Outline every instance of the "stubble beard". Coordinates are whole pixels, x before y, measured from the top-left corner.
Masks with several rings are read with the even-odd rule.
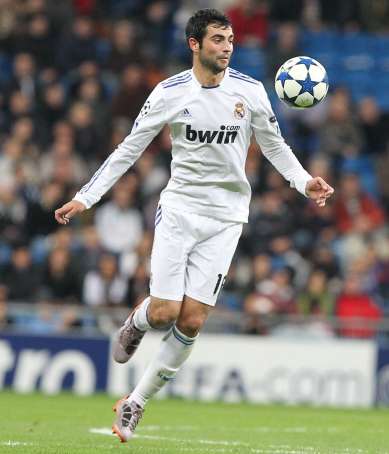
[[[199,60],[202,65],[203,66],[207,69],[211,71],[214,75],[218,75],[219,73],[224,72],[227,66],[228,66],[227,64],[224,68],[219,65],[217,60],[214,60],[208,59],[200,55],[199,56]]]

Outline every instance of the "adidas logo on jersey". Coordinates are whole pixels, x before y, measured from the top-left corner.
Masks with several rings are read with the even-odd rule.
[[[182,113],[182,116],[185,118],[191,118],[192,116],[189,110],[187,109],[189,108],[185,108]]]
[[[229,126],[221,125],[219,131],[202,130],[198,130],[192,129],[191,125],[186,125],[186,139],[192,142],[198,141],[201,143],[207,143],[209,144],[215,142],[219,144],[225,144],[234,143],[238,134],[240,126],[234,125]]]

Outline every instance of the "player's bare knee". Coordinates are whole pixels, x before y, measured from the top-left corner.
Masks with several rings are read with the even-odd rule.
[[[202,327],[206,319],[200,314],[189,314],[183,317],[179,317],[176,324],[179,330],[184,334],[190,337],[194,337],[198,334]]]
[[[157,328],[163,328],[170,325],[175,322],[178,316],[180,308],[180,303],[176,301],[164,300],[153,297],[151,297],[151,302],[149,306],[148,313],[148,318],[150,323],[152,327]]]

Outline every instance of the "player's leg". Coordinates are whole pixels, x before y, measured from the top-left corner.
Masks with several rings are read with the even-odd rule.
[[[119,331],[113,345],[113,358],[120,363],[127,362],[135,352],[146,332],[152,328],[162,328],[169,325],[176,320],[184,294],[184,284],[187,253],[191,246],[185,233],[178,213],[158,206],[156,218],[156,225],[151,260],[150,297],[146,298],[129,316]]]
[[[182,302],[184,293],[185,271],[188,251],[193,247],[194,239],[187,230],[178,213],[165,208],[162,213],[158,211],[157,222],[151,259],[151,267],[150,292],[152,296],[144,301],[135,311],[130,321],[133,327],[131,336],[126,340],[126,346],[132,343],[135,337],[143,338],[145,332],[152,327],[160,327],[170,323],[176,319]],[[138,423],[143,414],[143,406],[132,397],[127,397],[117,402],[114,408],[117,416],[112,429],[119,437],[122,442],[126,441],[131,438]],[[164,381],[160,376],[156,378]],[[139,346],[140,339],[135,347]],[[124,360],[129,359],[124,355]]]
[[[199,332],[207,318],[212,307],[185,296],[179,316],[176,323],[163,339],[158,352],[149,365],[137,386],[136,386],[129,399],[144,407],[148,400],[154,395],[169,381],[174,377],[181,366],[190,355]]]
[[[124,324],[120,329],[114,342],[112,354],[115,361],[121,363],[125,363],[132,357],[147,331],[153,328],[158,329],[166,327],[174,323],[177,318],[181,305],[181,301],[171,301],[150,296],[146,299],[131,312]]]
[[[136,427],[143,415],[145,406],[148,400],[153,396],[168,382],[172,379],[185,361],[190,355],[199,332],[205,321],[212,307],[185,296],[176,324],[171,329],[164,337],[157,353],[150,363],[140,381],[131,394],[131,395],[118,401],[114,408],[117,415],[116,420],[113,426],[113,432],[117,434],[121,441],[124,442],[131,438],[134,432]]]

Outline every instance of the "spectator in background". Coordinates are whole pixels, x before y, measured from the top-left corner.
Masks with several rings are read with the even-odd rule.
[[[39,179],[36,165],[36,161],[39,157],[40,149],[37,145],[35,138],[35,126],[31,117],[21,117],[12,125],[11,138],[15,140],[15,142],[19,144],[23,154],[17,159],[18,163],[23,168],[24,174],[28,181],[33,183],[37,183]]]
[[[250,285],[252,290],[256,290],[261,283],[262,282],[269,279],[271,275],[272,269],[271,257],[267,254],[257,254],[253,259],[251,263],[252,267],[251,273],[252,275],[252,281]]]
[[[106,68],[116,75],[122,72],[128,64],[135,63],[140,64],[144,58],[142,55],[142,51],[138,45],[138,34],[134,23],[126,20],[120,20],[112,27],[111,34],[111,45],[106,63],[105,64]]]
[[[16,177],[16,171],[18,167],[22,167],[27,179],[36,183],[36,179],[37,171],[36,164],[34,161],[34,153],[29,154],[29,151],[34,151],[25,146],[24,148],[22,141],[17,138],[12,136],[0,146],[0,171],[1,179],[0,184],[10,186],[17,184]]]
[[[14,43],[15,51],[27,53],[34,57],[38,67],[42,68],[51,66],[55,59],[55,46],[56,38],[54,31],[51,27],[48,16],[41,12],[40,12],[33,15],[26,24],[24,32],[19,36],[15,36]]]
[[[375,99],[371,97],[365,97],[359,102],[358,106],[359,126],[364,136],[365,147],[364,152],[371,154],[379,154],[383,152],[389,142],[389,132],[387,127],[389,119],[388,115],[383,115],[379,108]]]
[[[42,286],[41,297],[48,301],[56,303],[61,303],[65,302],[70,303],[75,303],[80,302],[81,297],[80,286],[80,281],[76,268],[71,262],[70,250],[60,247],[55,247],[49,254],[44,271],[44,276]]]
[[[78,260],[80,271],[82,276],[85,276],[89,271],[97,269],[100,258],[104,251],[102,246],[100,240],[98,233],[94,225],[88,225],[83,227],[81,231],[80,246],[80,250],[78,254]]]
[[[316,246],[316,248],[312,252],[310,259],[313,267],[319,269],[323,270],[326,275],[330,281],[339,278],[340,274],[340,267],[336,256],[334,252],[328,244],[323,243]]]
[[[11,245],[16,243],[23,242],[25,239],[24,225],[26,214],[26,205],[24,200],[18,194],[16,185],[12,182],[7,184],[0,181],[0,234],[1,240]]]
[[[246,46],[253,46],[257,45],[264,46],[267,42],[269,29],[268,18],[268,6],[266,1],[260,0],[240,0],[227,10],[227,16],[230,18],[234,32],[234,40],[237,45]]]
[[[88,61],[98,62],[99,60],[98,45],[99,43],[95,33],[95,25],[92,19],[87,16],[77,16],[72,23],[72,29],[69,35],[64,31],[60,44],[61,52],[56,56],[58,57],[60,66],[63,70],[68,71],[77,67],[82,63]]]
[[[269,251],[271,254],[272,266],[278,269],[287,268],[293,273],[293,285],[298,288],[302,287],[307,280],[310,270],[310,266],[309,264],[296,249],[290,237],[286,236],[280,236],[272,239],[269,245]]]
[[[71,167],[71,179],[69,183],[78,185],[85,181],[88,173],[88,169],[84,160],[81,159],[74,151],[74,144],[72,139],[57,139],[52,145],[50,151],[42,155],[40,162],[40,168],[43,176],[42,181],[52,181],[59,167],[65,166],[69,163]]]
[[[134,206],[134,202],[136,187],[134,187],[131,179],[125,177],[113,187],[112,200],[107,202],[96,210],[95,220],[96,228],[100,238],[101,243],[106,250],[115,254],[128,253],[132,253],[138,244],[142,236],[143,226],[141,213]]]
[[[145,76],[144,71],[140,65],[132,63],[134,64],[127,65],[122,74],[121,83],[118,91],[112,100],[111,108],[112,116],[114,117],[124,117],[129,118],[134,121],[145,101],[148,95],[149,91],[145,83]]]
[[[11,264],[5,272],[4,281],[7,288],[7,293],[9,301],[28,302],[34,302],[37,296],[40,281],[40,277],[37,269],[32,263],[30,251],[26,246],[17,246],[12,253]]]
[[[365,234],[370,233],[384,225],[385,219],[385,215],[381,206],[369,196],[362,191],[359,179],[357,175],[351,173],[343,175],[340,184],[340,188],[335,203],[335,216],[338,232],[345,234],[350,233]]]
[[[253,198],[251,205],[249,225],[243,239],[249,243],[252,255],[262,252],[267,251],[271,240],[276,237],[290,234],[292,232],[294,223],[293,216],[288,207],[283,201],[280,195],[274,191],[268,191],[261,196]]]
[[[150,272],[149,267],[146,263],[146,261],[141,261],[137,266],[134,273],[131,277],[128,284],[128,289],[127,300],[129,307],[134,307],[143,301],[144,299],[149,293]]]
[[[81,157],[87,160],[94,160],[99,153],[100,147],[99,135],[94,121],[91,107],[86,102],[76,102],[71,107],[69,111],[69,121],[73,128],[75,133],[75,147],[80,154]]]
[[[118,266],[116,257],[111,254],[103,254],[99,260],[97,269],[89,271],[86,275],[83,284],[83,294],[82,298],[83,302],[90,306],[98,306],[123,305],[127,291],[127,280],[118,273]]]
[[[305,1],[303,0],[271,0],[270,5],[271,18],[275,21],[283,23],[292,21],[295,22],[299,22],[301,18]],[[299,55],[298,53],[294,55]]]
[[[135,168],[142,183],[140,190],[141,203],[145,210],[146,208],[147,201],[156,197],[159,199],[159,195],[161,191],[166,185],[169,179],[169,174],[164,167],[157,165],[157,156],[146,151],[136,163]]]
[[[288,60],[296,56],[301,55],[301,51],[299,47],[298,38],[299,37],[297,24],[292,22],[286,22],[279,25],[277,29],[276,40],[267,47],[268,63],[268,72],[269,78],[273,79],[281,65]]]
[[[271,315],[285,315],[295,313],[294,291],[292,285],[292,272],[289,268],[284,268],[272,271],[268,278],[260,282],[256,283],[254,291],[248,295],[244,302],[244,311],[251,319],[246,329],[250,333],[256,333],[263,334],[269,331],[266,325],[266,318],[268,324],[271,319]]]
[[[41,140],[44,145],[48,144],[48,143],[51,138],[49,134],[52,130],[55,124],[64,118],[67,110],[67,105],[66,94],[63,86],[59,82],[55,81],[46,85],[42,90],[40,101],[37,111],[37,121],[40,127],[40,131],[39,132]]]
[[[314,315],[318,316],[329,317],[334,314],[334,307],[335,303],[333,295],[328,291],[328,282],[326,274],[321,269],[316,269],[310,274],[308,282],[305,288],[298,294],[296,299],[297,303],[297,312],[304,315]]]
[[[0,285],[0,331],[3,331],[8,328],[12,326],[13,322],[13,318],[11,317],[9,313],[9,309],[7,304],[8,298],[8,291],[6,286],[1,284]]]
[[[356,123],[352,117],[350,109],[350,99],[346,91],[339,90],[330,98],[328,116],[325,124],[320,126],[319,133],[320,150],[324,153],[336,157],[341,157],[344,149],[348,149],[348,154],[358,152],[363,143],[363,137]]]
[[[30,102],[33,107],[38,95],[38,83],[36,71],[36,62],[32,55],[27,53],[19,53],[14,57],[13,66],[13,76],[7,91],[10,93],[15,92],[19,92],[25,96]]]
[[[319,0],[319,5],[322,21],[327,25],[336,25],[354,30],[358,30],[361,24],[362,16],[362,11],[361,6],[363,2],[359,2],[354,0],[342,0],[342,2],[335,0]]]
[[[64,187],[60,184],[54,181],[50,181],[43,185],[43,186],[38,197],[37,197],[32,200],[28,201],[25,226],[27,235],[30,239],[39,236],[45,236],[50,234],[57,230],[58,226],[52,219],[50,214],[55,207],[61,204],[64,199],[65,195]]]
[[[386,231],[386,235],[380,238],[375,245],[378,257],[378,262],[375,271],[376,271],[377,283],[378,287],[377,294],[381,299],[382,306],[385,314],[387,317],[389,314],[389,236]]]
[[[316,207],[310,204],[306,204],[302,211],[302,221],[299,226],[300,231],[296,236],[301,242],[302,232],[304,236],[304,241],[303,245],[312,247],[316,242],[321,241],[327,243],[332,241],[336,238],[337,234],[335,219],[334,204],[329,202],[322,210],[317,210]],[[331,168],[331,163],[328,157],[321,154],[315,154],[309,164],[309,173],[313,175],[324,175],[325,181],[329,181],[334,184],[334,175]]]
[[[172,0],[168,1],[164,0],[154,0],[146,5],[143,21],[144,30],[147,30],[143,37],[145,53],[147,54],[149,61],[153,61],[158,64],[163,64],[167,55],[171,47],[172,25],[173,14],[179,4],[179,0]]]
[[[93,122],[96,128],[99,138],[106,141],[106,136],[109,135],[110,128],[109,127],[109,119],[108,110],[104,107],[107,100],[103,85],[97,77],[90,77],[83,80],[79,85],[78,94],[80,101],[88,105],[92,112]]]
[[[382,0],[378,1],[374,0],[365,0],[360,2],[361,14],[361,21],[365,28],[370,32],[375,33],[383,31],[384,32],[388,30],[389,18],[389,0]]]
[[[379,322],[382,316],[382,312],[371,297],[362,291],[361,284],[361,276],[354,274],[349,274],[345,279],[342,293],[338,298],[336,302],[336,315],[340,318],[339,335],[346,337],[369,338],[375,336]]]
[[[7,129],[11,129],[14,122],[23,117],[29,116],[33,116],[35,112],[33,102],[26,94],[19,90],[11,92],[9,97],[7,117],[5,121],[7,122]]]

